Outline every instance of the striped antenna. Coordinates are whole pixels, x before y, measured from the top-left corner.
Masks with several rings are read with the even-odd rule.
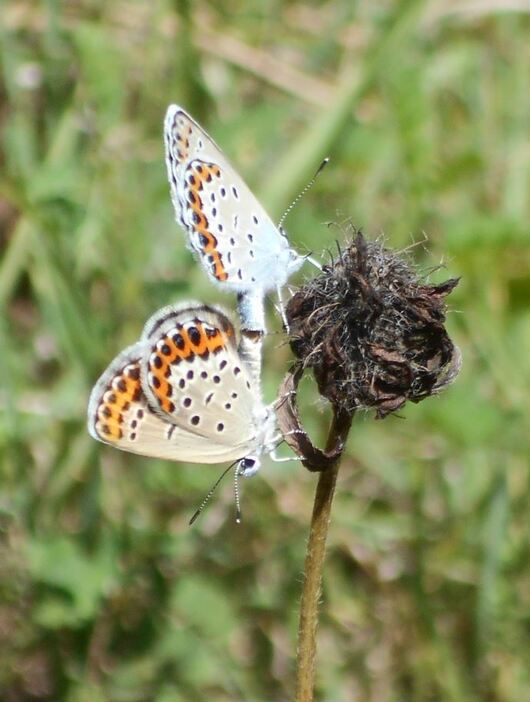
[[[240,500],[239,481],[239,466],[235,469],[234,484],[234,488],[236,508],[236,523],[239,524],[242,522],[242,516]]]
[[[282,229],[281,228],[287,216],[294,207],[313,185],[319,175],[324,168],[329,162],[329,157],[326,157],[321,163],[319,167],[313,177],[309,182],[295,198],[287,208],[281,218],[278,224],[278,229]]]
[[[193,524],[199,516],[209,501],[218,486],[229,470],[240,461],[236,461],[227,467],[222,473],[210,490],[194,514],[191,518],[189,522],[189,527]]]

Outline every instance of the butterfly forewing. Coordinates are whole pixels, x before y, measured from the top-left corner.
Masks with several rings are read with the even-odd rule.
[[[172,199],[177,218],[188,233],[190,246],[199,254],[200,261],[211,278],[239,290],[259,287],[268,290],[284,283],[287,277],[290,248],[286,239],[275,226],[258,201],[215,143],[193,119],[180,107],[173,105],[168,108],[165,124],[166,159]]]
[[[242,457],[239,448],[230,447],[212,440],[206,443],[204,438],[180,428],[173,423],[164,420],[150,408],[142,388],[140,373],[140,367],[144,344],[140,342],[120,353],[108,367],[97,382],[91,393],[88,410],[88,431],[94,438],[117,448],[142,455],[164,459],[188,462],[214,463],[232,460]]]
[[[248,371],[238,352],[234,327],[228,318],[218,310],[205,306],[166,307],[154,315],[147,323],[143,334],[144,352],[141,371],[142,383],[150,404],[158,415],[183,430],[217,443],[236,447],[241,456],[255,449],[263,410],[259,393],[253,385]]]

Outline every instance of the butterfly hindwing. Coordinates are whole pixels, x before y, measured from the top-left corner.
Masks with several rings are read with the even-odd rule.
[[[158,415],[185,431],[193,433],[220,444],[234,446],[243,456],[255,446],[260,427],[261,397],[237,348],[237,341],[233,325],[222,311],[203,305],[188,304],[181,306],[170,306],[159,311],[147,322],[142,337],[144,348],[141,373],[142,383],[150,404]]]
[[[236,459],[241,457],[239,449],[220,444],[214,440],[207,441],[201,436],[185,430],[170,422],[166,421],[150,407],[142,387],[140,369],[145,344],[139,342],[123,351],[116,357],[98,380],[91,393],[88,410],[88,429],[93,438],[120,449],[146,456],[187,462],[214,463]]]

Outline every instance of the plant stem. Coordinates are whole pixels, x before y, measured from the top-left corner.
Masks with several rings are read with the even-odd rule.
[[[331,509],[341,457],[339,455],[333,465],[319,474],[315,497],[305,560],[303,589],[301,598],[297,654],[297,665],[296,702],[312,702],[314,690],[316,647],[316,633],[318,621],[318,607],[321,594],[322,577]],[[327,443],[327,450],[335,445],[339,431],[344,437],[351,423],[352,417],[338,419],[335,415],[330,428]],[[344,420],[348,423],[345,431]]]

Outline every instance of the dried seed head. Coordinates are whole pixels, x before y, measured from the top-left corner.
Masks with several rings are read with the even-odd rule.
[[[439,285],[421,284],[417,274],[404,258],[386,248],[379,242],[367,242],[359,231],[345,251],[316,277],[294,295],[288,304],[286,312],[290,328],[291,346],[304,368],[312,368],[320,391],[337,409],[350,413],[359,408],[375,408],[377,417],[381,418],[403,406],[407,400],[418,402],[446,387],[459,373],[461,362],[460,354],[445,330],[445,298],[458,283],[458,279],[451,279]]]

